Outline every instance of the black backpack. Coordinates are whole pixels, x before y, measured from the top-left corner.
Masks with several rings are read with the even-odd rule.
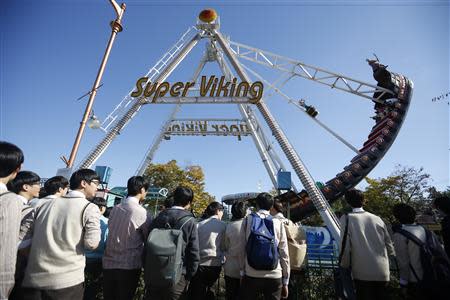
[[[432,288],[437,285],[442,285],[442,283],[450,283],[450,261],[442,245],[435,234],[429,230],[425,228],[424,229],[426,233],[426,239],[425,243],[420,240],[414,235],[403,229],[400,228],[395,230],[420,247],[420,257],[423,270],[423,277],[421,281],[410,264],[410,267],[417,280],[422,282],[426,286]]]

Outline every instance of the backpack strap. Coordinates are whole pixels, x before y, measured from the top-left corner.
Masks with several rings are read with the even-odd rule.
[[[7,191],[5,192],[0,194],[0,198],[1,197],[10,193],[13,193],[11,191]]]
[[[186,215],[177,220],[178,225],[180,222],[181,224],[181,220],[186,219],[178,229],[181,230],[182,230],[183,226],[187,223],[192,219],[193,219],[193,217],[189,215]],[[177,225],[176,227],[178,227]]]
[[[409,241],[410,240],[420,247],[422,247],[426,244],[419,239],[413,234],[406,230],[400,228],[395,231],[406,237]]]
[[[84,218],[85,212],[87,208],[90,204],[94,204],[91,202],[90,202],[86,204],[83,209],[81,215],[81,223],[84,231],[84,226],[85,226],[84,222]]]
[[[339,257],[338,261],[338,265],[340,266],[342,259],[343,255],[346,245],[348,233],[349,216],[350,215],[346,214],[346,223],[344,231],[342,247]]]

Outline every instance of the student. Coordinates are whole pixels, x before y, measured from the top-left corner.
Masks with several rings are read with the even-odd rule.
[[[420,247],[415,243],[410,241],[407,237],[397,230],[398,231],[394,231],[393,238],[399,270],[400,285],[404,291],[402,293],[407,295],[408,299],[424,299],[426,296],[423,289],[419,282],[423,279],[423,271],[420,256]],[[396,204],[393,209],[393,215],[401,224],[401,229],[406,231],[415,236],[419,240],[424,243],[426,242],[426,234],[425,230],[422,226],[415,224],[416,211],[410,206],[406,204]]]
[[[198,223],[198,234],[200,254],[200,263],[197,271],[191,282],[189,289],[190,298],[199,300],[206,299],[214,299],[215,297],[214,293],[211,288],[219,277],[223,258],[222,245],[221,245],[226,228],[226,223],[222,222],[221,220],[223,216],[223,206],[218,202],[213,201],[209,204],[205,210],[202,221]]]
[[[15,145],[4,141],[0,141],[0,246],[0,299],[8,299],[9,296],[14,286],[15,280],[14,278],[16,266],[17,252],[17,246],[20,241],[20,237],[24,235],[24,232],[21,233],[21,221],[23,205],[22,201],[13,193],[8,191],[6,186],[10,181],[14,179],[20,170],[24,160],[24,156],[22,150]]]
[[[186,299],[187,295],[187,290],[190,281],[196,272],[198,268],[200,258],[199,255],[199,248],[198,231],[195,220],[190,210],[194,195],[191,189],[186,187],[177,187],[173,194],[174,201],[172,207],[161,212],[152,223],[151,230],[158,228],[165,228],[169,225],[172,229],[181,227],[183,238],[182,260],[183,266],[181,279],[173,286],[169,288],[163,288],[151,285],[151,282],[146,282],[147,294],[145,299],[169,299],[173,300],[182,299]],[[145,269],[146,272],[158,271],[159,270]],[[184,224],[178,224],[183,220]],[[146,265],[146,268],[151,267]]]
[[[241,237],[242,242],[240,252],[243,253],[240,263],[241,286],[240,295],[242,299],[256,299],[258,294],[262,293],[265,299],[279,299],[288,297],[288,287],[290,268],[287,239],[285,229],[282,223],[277,219],[272,217],[269,211],[274,202],[273,197],[267,193],[260,193],[256,199],[256,204],[258,211],[246,217],[242,224]],[[264,228],[264,234],[272,236],[270,243],[273,244],[274,250],[267,247],[265,251],[260,251],[262,245],[256,241],[260,240],[255,238],[256,229],[262,229],[263,228],[255,225],[264,223],[269,233]],[[254,256],[257,252],[262,253],[258,257]]]
[[[341,217],[341,227],[344,233],[346,225],[348,227],[347,236],[345,245],[342,245],[344,238],[344,234],[341,235],[341,249],[345,248],[342,254],[341,266],[345,268],[351,267],[351,271],[355,286],[357,299],[387,299],[386,288],[390,279],[389,264],[389,256],[395,256],[393,244],[385,224],[380,217],[365,211],[363,208],[364,198],[362,192],[353,188],[345,193],[345,198],[347,202],[352,208],[352,213]]]
[[[450,197],[446,196],[440,196],[435,199],[434,203],[433,203],[435,208],[439,210],[444,216],[444,217],[441,222],[441,232],[443,240],[444,246],[446,252],[448,257],[450,258]]]
[[[244,201],[234,202],[231,208],[232,217],[231,222],[227,224],[226,230],[224,236],[223,248],[225,257],[224,269],[226,293],[226,300],[237,300],[239,295],[240,281],[240,267],[239,262],[242,255],[240,251],[241,247],[240,243],[243,241],[240,238],[242,222],[247,213],[247,206]]]
[[[15,286],[10,296],[10,300],[19,299],[23,298],[21,287],[28,258],[29,249],[31,242],[35,212],[33,208],[29,204],[30,200],[38,197],[40,189],[40,178],[36,173],[29,171],[20,171],[14,179],[8,183],[8,189],[13,192],[16,193],[23,204],[22,212],[21,227],[25,227],[28,233],[26,237],[23,237],[22,242],[19,244],[17,257],[15,279]]]
[[[285,229],[288,242],[289,258],[291,271],[288,288],[292,291],[296,289],[304,282],[305,274],[303,268],[307,250],[306,241],[306,232],[299,222],[295,224],[283,215],[284,209],[283,204],[278,200],[274,200],[274,204],[270,210],[271,215],[275,218],[279,219],[283,224]],[[297,295],[291,292],[289,295],[288,299],[295,299]]]
[[[85,276],[86,282],[84,294],[84,300],[96,299],[96,295],[102,292],[103,278],[102,262],[102,258],[104,253],[106,241],[108,236],[108,219],[104,215],[106,208],[106,200],[101,197],[95,197],[92,199],[92,203],[98,206],[101,214],[100,218],[101,238],[98,247],[94,250],[85,252],[86,259]]]
[[[72,174],[70,181],[70,191],[66,196],[45,202],[40,206],[35,219],[31,250],[23,283],[24,299],[83,299],[85,262],[84,249],[96,249],[100,240],[100,212],[98,207],[87,200],[94,197],[100,182],[97,174],[91,169],[80,169]]]
[[[144,251],[144,243],[147,238],[151,221],[151,217],[145,208],[141,205],[145,199],[149,185],[148,181],[142,176],[133,176],[128,180],[127,185],[128,196],[119,204],[113,208],[109,216],[108,226],[109,232],[105,252],[103,257],[104,287],[104,296],[106,300],[115,299],[122,300],[133,299],[139,280],[143,264],[142,259]]]
[[[36,207],[46,201],[53,199],[62,197],[66,195],[68,191],[69,185],[68,181],[65,177],[61,176],[55,176],[45,181],[43,189],[40,194],[39,197],[34,199],[29,202],[32,207]]]

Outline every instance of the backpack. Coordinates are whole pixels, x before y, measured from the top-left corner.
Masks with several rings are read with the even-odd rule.
[[[273,270],[277,267],[279,260],[279,256],[277,246],[275,242],[273,219],[270,215],[265,218],[261,218],[257,213],[251,213],[252,219],[251,229],[246,246],[246,252],[248,264],[256,270]]]
[[[423,271],[423,277],[421,281],[419,279],[411,265],[409,266],[417,280],[422,282],[426,286],[432,287],[443,282],[450,282],[450,262],[445,252],[443,247],[434,233],[424,227],[426,234],[426,239],[425,243],[409,232],[403,229],[397,229],[396,231],[404,236],[409,240],[413,242],[420,247],[420,258]]]
[[[307,247],[306,244],[306,234],[303,228],[294,223],[290,220],[286,220],[283,224],[285,228],[287,238],[290,264],[291,269],[300,270],[302,267],[305,259]]]
[[[184,225],[193,219],[191,215],[186,215],[175,221],[173,227],[167,223],[165,228],[154,228],[149,235],[146,244],[146,250],[144,276],[145,283],[155,287],[164,288],[169,288],[175,286],[181,278],[183,265],[182,256],[184,242],[182,229]]]

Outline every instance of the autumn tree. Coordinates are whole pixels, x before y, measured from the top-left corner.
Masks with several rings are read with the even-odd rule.
[[[191,188],[194,193],[193,210],[196,215],[200,216],[208,204],[215,200],[215,197],[205,191],[205,177],[202,169],[200,166],[192,165],[188,166],[183,169],[178,165],[176,160],[172,160],[164,164],[150,164],[143,175],[149,180],[151,186],[168,188],[169,192],[173,192],[177,186],[182,186]]]
[[[392,209],[395,204],[402,203],[408,204],[412,206],[419,212],[430,206],[429,189],[430,175],[424,172],[423,168],[408,167],[397,165],[392,174],[385,178],[375,179],[365,179],[369,185],[364,192],[366,202],[365,209],[377,215],[390,222],[394,221],[392,214]]]
[[[411,205],[419,212],[423,212],[425,209],[430,207],[431,198],[431,192],[433,189],[429,184],[430,180],[430,175],[424,172],[423,168],[408,167],[397,165],[393,172],[388,176],[384,178],[372,179],[368,177],[364,178],[369,185],[363,191],[366,202],[364,206],[364,209],[379,216],[388,222],[392,223],[394,219],[392,212],[394,205],[400,203],[405,203]],[[332,209],[338,214],[347,213],[351,211],[343,196],[331,205]],[[320,215],[317,213],[304,220],[304,224],[316,226],[323,224]],[[437,192],[434,188],[435,193],[446,193],[444,192]]]

